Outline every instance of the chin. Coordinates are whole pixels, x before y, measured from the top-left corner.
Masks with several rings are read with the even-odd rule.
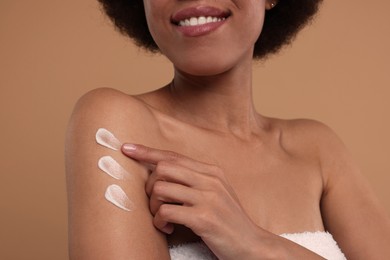
[[[239,63],[235,59],[230,59],[225,55],[223,58],[219,57],[213,57],[210,55],[203,55],[205,56],[183,59],[176,61],[171,61],[174,65],[175,69],[190,75],[197,76],[210,76],[219,75],[224,73],[232,69],[232,68]]]
[[[175,66],[175,70],[176,69],[187,74],[195,76],[213,76],[222,74],[227,71],[231,69],[231,67],[227,66],[219,66],[215,64],[209,64],[204,66],[200,66],[197,64],[186,64],[188,65],[180,66]]]

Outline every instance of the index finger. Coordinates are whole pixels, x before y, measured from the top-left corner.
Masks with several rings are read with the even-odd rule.
[[[129,157],[139,161],[151,164],[157,165],[159,162],[164,161],[172,162],[184,167],[197,171],[203,172],[207,171],[206,168],[210,166],[209,164],[200,162],[178,153],[172,151],[164,150],[157,149],[138,144],[132,144],[126,143],[122,145],[122,152]]]

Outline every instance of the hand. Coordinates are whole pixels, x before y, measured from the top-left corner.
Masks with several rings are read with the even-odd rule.
[[[174,152],[159,150],[139,145],[126,144],[121,148],[124,154],[140,162],[154,165],[153,170],[146,183],[146,192],[150,199],[150,209],[154,219],[154,224],[156,228],[168,234],[173,233],[173,224],[180,224],[189,228],[203,240],[219,259],[236,259],[243,256],[247,259],[254,247],[259,246],[258,241],[260,228],[253,223],[243,209],[235,193],[221,169],[216,166],[200,162]]]

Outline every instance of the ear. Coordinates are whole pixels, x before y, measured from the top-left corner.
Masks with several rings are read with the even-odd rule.
[[[278,0],[266,0],[265,6],[266,10],[270,10],[274,8],[278,3]]]

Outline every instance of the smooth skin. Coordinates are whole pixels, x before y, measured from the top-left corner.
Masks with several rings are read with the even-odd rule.
[[[186,1],[159,0],[144,0],[146,14],[151,33],[162,51],[173,63],[175,70],[173,83],[152,92],[137,96],[130,96],[111,89],[97,89],[83,96],[76,105],[69,125],[66,143],[66,164],[69,206],[69,243],[71,259],[169,259],[168,245],[203,240],[220,259],[321,259],[318,255],[276,234],[329,230],[348,259],[383,259],[390,256],[390,221],[340,140],[327,126],[312,120],[283,120],[264,117],[255,111],[252,99],[252,61],[253,45],[261,31],[265,11],[270,8],[270,2],[262,0]],[[224,25],[212,33],[195,39],[182,36],[169,21],[173,13],[183,8],[198,5],[211,5],[232,13]],[[99,158],[109,154],[134,176],[131,181],[117,181],[100,172],[97,166]],[[109,184],[119,184],[136,206],[132,212],[123,211],[104,200],[104,192]],[[106,128],[122,141],[141,145],[124,145],[121,151],[113,151],[96,144],[94,137],[100,127]]]

